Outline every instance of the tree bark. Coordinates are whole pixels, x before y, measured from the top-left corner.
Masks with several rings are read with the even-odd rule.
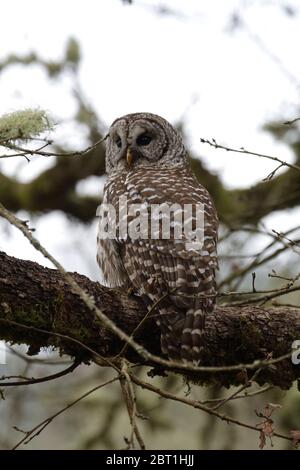
[[[16,344],[24,343],[29,346],[29,354],[36,354],[42,346],[58,348],[61,354],[66,354],[87,362],[91,356],[79,343],[56,335],[66,335],[84,344],[104,357],[113,357],[121,351],[123,345],[117,337],[103,325],[73,292],[68,284],[57,270],[45,268],[34,262],[17,259],[0,252],[0,339]],[[214,315],[207,318],[205,345],[206,349],[202,365],[215,366],[249,363],[257,359],[265,359],[270,352],[274,358],[289,352],[293,341],[300,338],[300,310],[287,307],[272,307],[259,308],[254,306],[240,307],[224,307],[218,306]],[[75,273],[71,274],[79,285],[94,297],[97,306],[125,332],[131,334],[146,314],[145,307],[140,299],[123,290],[106,288],[82,275]],[[290,358],[263,368],[255,380],[260,384],[267,382],[285,389],[290,387],[294,380],[300,378],[300,365],[293,365]],[[200,384],[211,383],[225,386],[241,383],[247,379],[246,371],[233,371],[229,372],[183,373]],[[135,340],[141,344],[153,354],[161,355],[158,328],[152,319],[147,319],[134,335]],[[125,355],[132,363],[143,362],[132,349],[126,348]],[[49,334],[35,329],[47,330]],[[27,329],[15,324],[25,325]],[[247,373],[250,378],[253,371]]]

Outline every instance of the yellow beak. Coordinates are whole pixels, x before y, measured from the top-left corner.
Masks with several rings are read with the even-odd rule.
[[[131,152],[129,147],[127,150],[126,159],[128,166],[131,167],[133,161],[133,157]]]

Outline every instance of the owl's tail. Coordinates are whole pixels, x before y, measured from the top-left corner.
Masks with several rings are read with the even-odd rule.
[[[181,349],[181,334],[184,323],[184,319],[182,315],[176,313],[172,307],[168,308],[159,308],[159,317],[157,320],[157,324],[159,325],[161,332],[161,337],[160,339],[162,352],[167,355],[169,359],[180,361],[181,359],[180,351]]]
[[[203,342],[205,331],[205,326],[206,312],[200,308],[196,310],[190,308],[186,314],[181,340],[181,358],[185,361],[189,362],[193,362],[195,366],[199,365],[204,348]]]
[[[158,322],[161,329],[161,346],[163,353],[167,355],[170,359],[182,361],[199,365],[204,347],[203,342],[205,327],[205,321],[206,313],[202,308],[194,309],[189,309],[184,315],[183,313],[175,315],[173,309],[168,308],[160,310],[160,318]]]

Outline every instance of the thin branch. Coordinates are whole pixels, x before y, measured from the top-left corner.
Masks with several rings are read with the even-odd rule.
[[[131,375],[131,380],[142,388],[146,389],[164,398],[169,399],[173,401],[180,402],[194,408],[199,409],[210,415],[212,415],[228,423],[232,423],[241,427],[247,428],[255,431],[260,432],[258,428],[252,425],[243,422],[229,416],[221,413],[211,408],[206,406],[195,400],[191,400],[187,398],[174,395],[155,386],[147,382],[145,382],[133,375]],[[292,441],[292,437],[278,433],[274,433],[274,436],[290,441]]]
[[[41,151],[45,146],[41,147],[37,149],[27,149],[20,146],[8,143],[1,145],[10,149],[19,151],[20,153],[16,154],[6,155],[1,155],[0,158],[6,158],[13,157],[17,156],[36,155],[47,157],[52,157],[50,156],[59,157],[63,157],[82,156],[88,153],[93,150],[107,139],[108,135],[107,135],[92,145],[83,150],[63,153],[49,152]]]
[[[292,164],[289,163],[276,157],[270,155],[249,151],[243,148],[237,149],[229,147],[219,144],[213,138],[211,141],[207,139],[201,138],[200,137],[200,142],[203,143],[207,144],[217,149],[222,149],[226,151],[243,154],[257,156],[263,158],[264,158],[275,161],[281,164],[279,165],[282,166],[286,166],[295,170],[300,171],[300,167],[298,165]]]
[[[263,394],[264,393],[274,388],[272,385],[269,385],[265,387],[255,391],[243,394],[244,395],[232,395],[230,396],[230,400],[235,400],[240,399],[251,398],[257,395]],[[223,398],[218,398],[208,399],[201,401],[198,402],[201,404],[207,404],[223,402],[225,400],[227,400],[227,396]]]
[[[231,273],[224,279],[219,283],[219,288],[226,284],[230,283],[237,278],[241,279],[243,277],[248,273],[254,269],[264,264],[280,255],[287,250],[293,248],[289,245],[284,243],[284,246],[275,250],[271,253],[262,258],[261,257],[266,250],[270,248],[270,246],[266,247],[259,255],[259,256],[250,262],[249,264],[233,273]],[[299,241],[298,239],[296,243]]]
[[[262,305],[268,301],[274,298],[294,292],[300,290],[300,286],[293,286],[295,287],[290,287],[276,290],[272,293],[264,296],[259,296],[255,298],[248,299],[244,301],[241,301],[233,302],[229,305],[234,306],[242,306],[259,303],[262,302]]]
[[[240,12],[236,17],[239,25],[243,27],[247,33],[249,37],[264,54],[272,61],[277,65],[279,69],[283,74],[295,87],[299,92],[300,87],[300,83],[298,77],[292,73],[289,69],[283,62],[279,56],[278,56],[272,51],[258,34],[254,32],[242,16]]]
[[[120,383],[123,395],[126,405],[129,417],[132,430],[130,438],[128,441],[128,449],[134,449],[134,437],[135,435],[141,449],[145,449],[146,448],[140,432],[136,422],[136,419],[138,415],[136,404],[136,397],[134,389],[128,370],[127,360],[122,360],[121,364],[122,364],[121,368],[120,377]]]
[[[53,420],[66,411],[91,394],[96,391],[118,380],[118,376],[114,378],[109,380],[97,386],[85,393],[75,400],[61,409],[57,412],[51,416],[47,418],[40,423],[29,431],[23,431],[15,427],[15,429],[25,434],[25,436],[14,446],[12,450],[15,450],[20,447],[23,443],[27,444],[33,439],[39,435]]]
[[[0,386],[3,387],[20,386],[25,385],[29,385],[51,381],[64,376],[72,372],[79,366],[80,362],[75,360],[72,365],[62,371],[59,372],[54,374],[39,378],[30,378],[21,381],[11,382],[0,382]],[[3,379],[5,377],[2,377],[2,381]]]
[[[247,379],[245,383],[246,384],[244,384],[237,388],[237,390],[235,391],[230,395],[222,401],[213,407],[212,409],[215,410],[219,409],[222,406],[227,403],[231,400],[237,396],[242,392],[251,386],[253,382],[258,375],[261,371],[261,369],[257,369],[250,379]]]
[[[68,365],[72,363],[73,363],[73,361],[67,360],[55,360],[33,357],[28,356],[20,352],[12,347],[8,345],[6,347],[8,348],[10,353],[21,359],[26,362],[32,364],[36,364],[53,366],[62,365]]]
[[[299,241],[296,241],[291,239],[286,236],[286,234],[275,231],[277,230],[272,229],[272,233],[273,231],[277,236],[279,240],[283,243],[284,243],[284,239],[288,241],[288,244],[284,244],[286,246],[291,247],[296,254],[300,255],[300,252],[296,251],[298,250],[293,249],[293,247],[300,247]]]
[[[282,124],[287,125],[291,125],[300,120],[300,117],[294,119],[289,121],[286,121]]]

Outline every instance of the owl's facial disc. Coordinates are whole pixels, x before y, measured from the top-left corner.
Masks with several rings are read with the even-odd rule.
[[[184,160],[185,152],[181,138],[175,129],[166,121],[158,116],[147,113],[136,113],[117,119],[111,126],[107,143],[106,161],[107,171],[127,171],[139,167],[150,166],[158,162],[163,165],[169,166],[180,163]]]

